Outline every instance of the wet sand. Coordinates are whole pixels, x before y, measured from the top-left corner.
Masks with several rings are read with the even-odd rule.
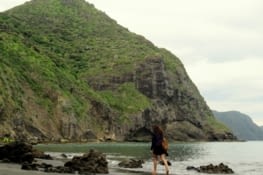
[[[60,175],[57,173],[48,173],[37,171],[31,171],[23,170],[21,169],[21,165],[19,164],[14,164],[0,163],[0,174],[3,175]]]
[[[35,171],[23,170],[22,171],[21,166],[20,164],[6,163],[0,163],[0,175],[63,175],[71,175],[73,174],[61,173],[47,173],[39,171]],[[122,170],[113,169],[109,168],[109,174],[98,174],[101,175],[137,175],[150,175],[150,173],[144,172],[134,172]],[[54,164],[52,165],[59,163],[57,162],[53,162]],[[78,174],[77,171],[76,174]],[[46,162],[49,163],[51,162]]]

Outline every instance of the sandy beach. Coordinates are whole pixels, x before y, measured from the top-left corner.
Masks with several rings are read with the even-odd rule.
[[[8,163],[0,163],[0,175],[62,175],[62,173],[47,173],[39,171],[34,171],[22,170],[20,164]],[[141,172],[133,172],[122,170],[113,169],[109,168],[109,174],[107,174],[108,175],[130,175],[135,174],[146,175],[151,173]],[[48,162],[45,160],[46,163],[51,163],[52,161],[52,164],[57,166],[59,163],[60,165],[59,161],[53,160]],[[63,173],[63,175],[71,175],[73,174]],[[106,174],[99,174],[102,175],[106,175]],[[90,175],[95,175],[91,173]],[[74,174],[78,174],[77,172]],[[41,163],[41,160],[40,161]]]
[[[3,175],[62,175],[62,173],[47,173],[39,171],[31,171],[23,170],[21,169],[21,165],[17,164],[14,164],[0,163],[0,174]],[[112,170],[108,175],[126,175],[130,173],[115,172],[117,171]],[[69,174],[63,173],[63,175],[71,175],[73,174]],[[106,174],[102,174],[100,175],[104,175]],[[77,171],[76,174],[78,174]]]
[[[0,174],[3,175],[48,175],[46,174],[53,175],[57,175],[60,173],[48,173],[37,171],[31,171],[23,170],[22,171],[21,166],[20,164],[16,164],[0,163]]]

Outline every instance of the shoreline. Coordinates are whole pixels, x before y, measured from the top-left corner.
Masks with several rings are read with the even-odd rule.
[[[89,174],[98,174],[105,175],[103,174],[114,175],[126,175],[132,172],[128,170],[122,170],[119,168],[112,166],[101,151],[95,151],[92,149],[86,154],[79,156],[74,159],[74,155],[71,159],[65,154],[61,153],[59,157],[55,156],[51,154],[46,154],[45,152],[38,149],[34,149],[31,144],[19,143],[15,142],[13,143],[4,145],[1,149],[0,174],[3,175],[15,175],[40,174],[42,175],[47,174],[51,175],[68,174],[66,175],[75,174],[79,174],[78,171],[73,170],[83,170]],[[89,164],[92,165],[94,164],[95,167],[90,167]],[[75,166],[79,167],[77,168],[70,169]],[[88,173],[89,172],[97,172],[99,173]]]
[[[72,173],[53,173],[41,171],[31,170],[25,170],[21,169],[21,164],[14,163],[10,163],[0,162],[0,174],[7,175],[68,175],[79,174],[78,172]],[[137,170],[128,169],[113,167],[109,166],[108,169],[109,169],[109,173],[107,174],[98,174],[101,175],[134,175],[135,173],[139,175],[148,175],[152,173],[148,172],[145,172]],[[54,166],[61,166],[65,163],[64,162],[63,160],[53,159],[55,160],[36,159],[36,162],[34,163],[44,163],[51,164]]]
[[[65,173],[52,173],[40,171],[30,170],[22,170],[20,164],[10,163],[2,163],[1,161],[0,166],[0,174],[7,175],[71,175],[73,174]],[[147,175],[151,174],[147,172],[142,172],[118,169],[113,168],[109,167],[109,173],[107,174],[98,174],[101,175],[132,175],[136,173],[136,174],[143,175]],[[77,172],[74,174],[78,174]]]

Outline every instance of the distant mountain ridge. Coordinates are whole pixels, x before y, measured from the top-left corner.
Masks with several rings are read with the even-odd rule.
[[[231,111],[223,112],[213,111],[214,116],[220,121],[230,128],[237,137],[238,139],[243,140],[263,140],[263,129],[254,123],[250,117],[250,116],[247,115],[237,111]]]

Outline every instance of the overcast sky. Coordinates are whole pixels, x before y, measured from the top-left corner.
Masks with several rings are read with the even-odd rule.
[[[165,0],[86,0],[95,5],[96,8],[104,12],[123,26],[127,28],[131,31],[144,36],[158,47],[166,48],[178,56],[183,63],[190,77],[196,85],[211,109],[219,111],[227,111],[234,110],[239,111],[248,115],[259,125],[263,125],[263,43],[263,0]],[[26,0],[0,0],[0,12],[19,4],[23,4]]]

